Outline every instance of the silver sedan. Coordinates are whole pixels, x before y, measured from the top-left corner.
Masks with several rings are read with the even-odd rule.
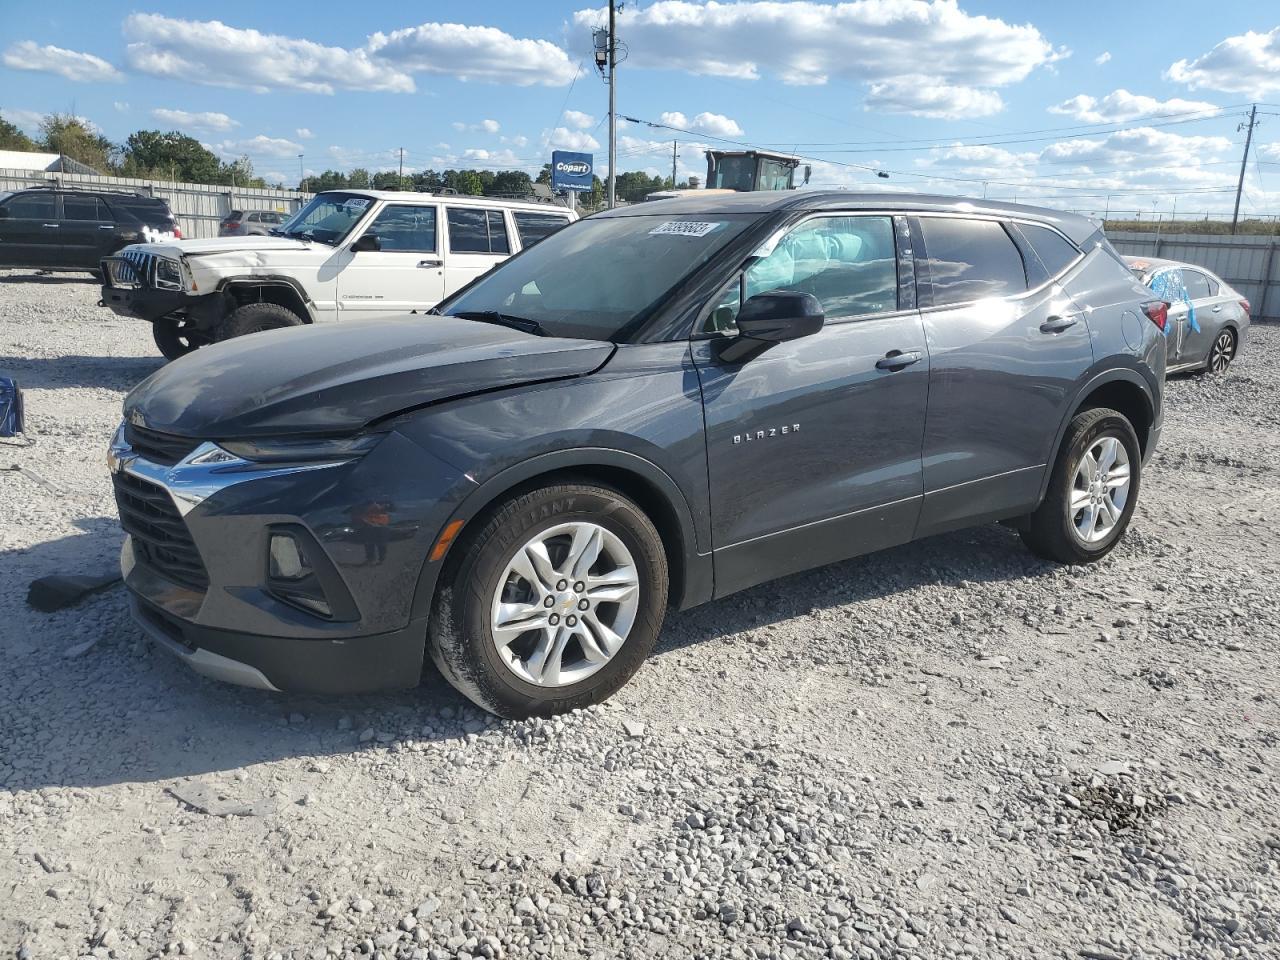
[[[1170,303],[1165,331],[1167,342],[1167,373],[1189,370],[1202,370],[1216,374],[1225,373],[1243,343],[1250,321],[1250,305],[1247,299],[1217,276],[1203,267],[1169,260],[1138,257],[1124,257],[1131,269],[1156,295]]]

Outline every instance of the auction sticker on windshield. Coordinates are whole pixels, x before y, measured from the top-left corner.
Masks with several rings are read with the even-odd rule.
[[[343,204],[344,208],[352,210],[364,210],[370,203],[369,198],[348,198]]]
[[[668,221],[649,231],[649,235],[673,235],[693,237],[704,237],[724,224],[716,222],[678,221]]]

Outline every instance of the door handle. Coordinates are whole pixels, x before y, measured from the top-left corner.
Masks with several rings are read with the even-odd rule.
[[[1043,333],[1056,333],[1061,332],[1078,323],[1078,316],[1052,316],[1039,326],[1039,330]]]
[[[1221,312],[1222,308],[1222,304],[1216,304],[1212,309],[1212,313],[1217,313]]]
[[[437,259],[420,260],[417,265],[418,268],[425,268],[438,267],[442,265],[442,260]]]
[[[906,352],[893,350],[876,362],[876,369],[895,371],[918,362],[923,356],[919,351]]]
[[[114,225],[102,224],[97,226],[99,230],[113,230],[115,229]]]
[[[60,224],[54,223],[45,223],[41,225],[46,228],[51,228],[56,229],[60,227]]]

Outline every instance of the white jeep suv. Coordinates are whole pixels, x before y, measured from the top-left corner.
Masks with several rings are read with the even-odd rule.
[[[270,235],[165,241],[132,245],[103,260],[102,304],[118,314],[151,321],[157,345],[166,358],[174,359],[208,343],[263,330],[335,320],[366,319],[426,310],[513,254],[577,219],[570,209],[550,204],[475,197],[350,189],[319,194]]]

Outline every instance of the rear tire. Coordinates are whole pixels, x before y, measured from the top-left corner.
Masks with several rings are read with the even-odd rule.
[[[1210,349],[1203,372],[1213,375],[1221,375],[1226,373],[1235,355],[1237,344],[1235,332],[1229,328],[1223,328],[1216,337]]]
[[[1044,500],[1019,532],[1028,549],[1042,558],[1065,564],[1094,563],[1107,555],[1120,540],[1129,523],[1137,503],[1142,472],[1141,449],[1132,424],[1123,414],[1109,408],[1097,408],[1078,413],[1069,426]]]
[[[653,649],[664,618],[668,591],[668,569],[662,542],[651,521],[635,503],[614,489],[578,483],[559,483],[514,496],[497,505],[469,536],[454,546],[430,619],[428,651],[443,675],[458,690],[482,708],[506,718],[547,716],[602,702],[628,681]]]
[[[194,322],[187,318],[177,317],[163,317],[153,321],[153,338],[162,355],[170,361],[175,360],[192,352],[200,347],[213,342],[209,334],[199,329]]]
[[[261,302],[244,305],[231,312],[217,326],[217,340],[222,341],[254,333],[270,330],[303,325],[304,320],[287,308],[278,304],[267,302]]]

